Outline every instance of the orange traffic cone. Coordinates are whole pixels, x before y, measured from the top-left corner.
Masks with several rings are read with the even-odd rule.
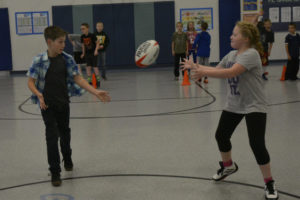
[[[97,82],[95,74],[93,72],[92,79],[92,86],[95,88],[97,88]]]
[[[285,75],[287,67],[284,65],[283,68],[280,81],[285,81]]]
[[[184,86],[191,85],[191,83],[190,83],[187,70],[185,70],[184,73],[183,81],[181,85]]]

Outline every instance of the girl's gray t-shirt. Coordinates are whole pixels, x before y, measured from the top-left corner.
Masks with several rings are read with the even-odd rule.
[[[237,54],[237,49],[230,52],[223,58],[219,64],[221,66],[224,68],[230,68],[236,63],[240,64],[247,69],[246,71],[236,77],[230,78],[227,79],[227,102],[224,110],[231,112],[237,113],[244,114],[255,112],[260,112],[267,113],[267,102],[266,97],[264,91],[263,81],[261,77],[262,73],[262,68],[261,59],[257,50],[253,48],[250,48],[241,54]]]

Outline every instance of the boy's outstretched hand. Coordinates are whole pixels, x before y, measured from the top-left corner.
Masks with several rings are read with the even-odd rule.
[[[109,102],[111,101],[111,97],[110,97],[108,92],[103,90],[98,90],[95,92],[95,96],[100,100],[103,102]]]

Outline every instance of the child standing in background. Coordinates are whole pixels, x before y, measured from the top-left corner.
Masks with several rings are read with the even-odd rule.
[[[103,31],[104,27],[103,22],[97,22],[96,26],[96,30],[95,34],[97,38],[97,44],[95,52],[95,54],[98,58],[97,61],[98,65],[98,69],[102,65],[101,77],[105,80],[107,80],[106,73],[106,50],[109,44],[109,38],[107,34]],[[99,64],[101,63],[101,65]]]
[[[201,25],[201,30],[202,30],[197,36],[194,43],[192,48],[195,49],[197,49],[197,63],[200,63],[198,64],[203,65],[208,66],[209,64],[210,50],[211,38],[210,34],[206,31],[208,29],[208,25],[206,22],[202,22]],[[204,78],[204,83],[208,83],[208,80],[206,76]],[[201,82],[201,78],[197,81]]]
[[[260,34],[260,39],[263,46],[264,53],[263,54],[262,58],[263,72],[262,77],[264,80],[268,80],[268,78],[266,76],[268,75],[268,71],[267,73],[266,68],[269,64],[269,59],[268,59],[271,53],[272,48],[274,41],[274,33],[271,28],[272,24],[270,19],[265,19],[263,22],[263,27],[258,26]]]
[[[69,41],[70,41],[73,47],[73,56],[75,61],[78,66],[78,70],[81,75],[82,75],[82,72],[80,64],[83,64],[83,59],[81,57],[82,52],[81,35],[79,34],[68,34]]]
[[[82,49],[82,53],[81,58],[85,58],[87,66],[86,67],[86,68],[88,79],[87,79],[90,84],[92,84],[92,66],[94,70],[94,71],[96,75],[97,83],[97,87],[101,86],[100,85],[100,81],[99,70],[97,67],[97,57],[95,56],[96,52],[96,43],[97,39],[95,35],[89,32],[89,26],[87,23],[83,23],[81,26],[81,30],[83,34],[81,36]]]
[[[297,75],[299,70],[299,54],[300,40],[300,36],[297,32],[296,34],[296,24],[294,23],[290,23],[288,29],[289,33],[285,38],[285,46],[288,59],[287,64],[287,68],[285,76],[285,80],[296,80],[298,79]]]
[[[186,32],[188,39],[189,43],[188,48],[188,52],[189,56],[192,55],[195,63],[196,61],[196,56],[197,56],[194,47],[193,49],[193,45],[197,35],[197,31],[195,29],[194,23],[195,22],[192,21],[188,22],[187,27],[187,32]]]
[[[180,59],[182,62],[184,58],[185,59],[188,54],[188,38],[186,34],[186,33],[183,32],[183,25],[181,22],[177,22],[176,25],[176,27],[177,31],[173,33],[172,38],[172,54],[174,57],[174,70],[175,80],[179,80],[179,73]]]

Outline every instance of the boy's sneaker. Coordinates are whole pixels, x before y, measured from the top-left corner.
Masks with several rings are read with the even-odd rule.
[[[51,180],[52,186],[57,187],[61,185],[62,181],[60,175],[60,173],[54,173],[52,174],[51,175]]]
[[[214,181],[219,181],[224,179],[228,176],[236,172],[237,170],[238,172],[238,167],[236,163],[234,161],[232,165],[228,167],[224,167],[223,162],[219,162],[220,167],[222,167],[216,172],[218,173],[212,176],[214,177],[212,177]]]
[[[71,158],[67,158],[69,159],[65,159],[63,160],[64,164],[64,167],[66,171],[72,171],[73,169],[73,163]]]
[[[269,80],[268,79],[265,74],[262,74],[262,78],[265,80]]]
[[[278,193],[275,186],[275,182],[272,180],[273,181],[268,181],[270,182],[266,183],[265,188],[265,199],[268,200],[277,200],[278,198]]]

